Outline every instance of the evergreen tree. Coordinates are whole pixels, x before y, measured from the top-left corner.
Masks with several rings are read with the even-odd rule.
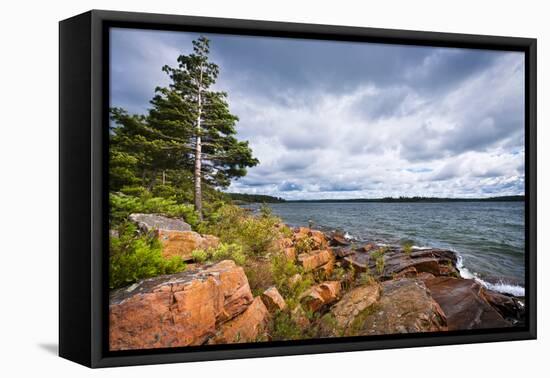
[[[124,109],[114,108],[111,112],[111,118],[115,123],[111,126],[110,141],[110,190],[115,191],[134,186],[142,186],[150,191],[155,184],[158,174],[168,169],[180,169],[179,161],[181,157],[176,158],[170,151],[175,142],[170,138],[163,135],[149,125],[149,117],[138,115],[129,115]]]
[[[194,206],[198,214],[202,217],[202,181],[214,187],[227,187],[232,179],[246,175],[246,168],[258,165],[258,160],[252,156],[252,152],[247,141],[237,141],[235,125],[238,120],[236,116],[230,113],[226,93],[212,90],[219,73],[219,67],[209,60],[209,39],[201,37],[193,42],[193,53],[179,56],[177,67],[164,66],[163,70],[169,75],[171,82],[168,87],[156,89],[156,94],[151,102],[153,106],[149,114],[148,125],[159,139],[163,141],[162,149],[165,155],[165,163],[172,162],[181,169],[192,170],[194,187]]]

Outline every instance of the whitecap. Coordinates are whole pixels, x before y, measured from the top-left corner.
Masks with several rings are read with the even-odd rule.
[[[497,283],[493,283],[487,282],[478,277],[475,273],[473,273],[464,266],[462,257],[457,253],[457,268],[459,271],[461,277],[467,279],[473,279],[484,287],[491,290],[502,293],[507,294],[513,295],[519,297],[525,296],[525,288],[521,286],[508,283],[501,281]]]

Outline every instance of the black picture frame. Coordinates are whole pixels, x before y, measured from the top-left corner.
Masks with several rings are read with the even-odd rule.
[[[59,243],[59,356],[90,367],[102,367],[289,355],[488,342],[536,339],[536,277],[536,39],[477,35],[289,23],[93,10],[60,22],[59,85],[60,92],[59,103],[60,208]],[[107,177],[109,82],[108,28],[115,26],[137,28],[319,39],[517,51],[525,52],[525,115],[526,255],[526,326],[508,330],[490,329],[430,334],[395,335],[212,346],[115,352],[109,352],[107,346],[108,308],[107,259],[108,241],[108,216]]]

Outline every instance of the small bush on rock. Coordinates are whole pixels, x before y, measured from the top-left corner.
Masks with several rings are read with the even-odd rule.
[[[233,243],[229,244],[224,243],[220,243],[217,247],[204,250],[200,249],[192,251],[192,256],[193,260],[197,262],[201,262],[210,261],[215,262],[223,260],[233,260],[236,264],[241,265],[245,264],[246,257],[244,254],[241,246]]]
[[[196,227],[199,221],[196,213],[191,205],[177,203],[175,200],[158,197],[154,197],[147,193],[138,197],[121,194],[110,193],[109,197],[110,207],[110,221],[111,227],[116,227],[127,219],[130,214],[135,213],[157,213],[172,217],[182,218],[194,228]]]
[[[413,242],[409,240],[402,243],[402,249],[405,254],[409,255],[412,253],[413,247]]]
[[[296,252],[297,254],[308,253],[312,252],[315,243],[312,237],[307,236],[297,241],[295,245]]]
[[[194,261],[200,263],[205,262],[208,258],[209,256],[207,251],[200,249],[192,251],[192,257]]]
[[[282,234],[277,225],[281,223],[280,219],[274,216],[269,211],[262,211],[259,217],[248,214],[246,210],[232,205],[223,205],[212,218],[209,225],[203,231],[218,236],[222,242],[242,245],[244,254],[251,256],[263,256],[269,253],[273,247],[274,241],[281,238]]]
[[[271,329],[271,337],[273,341],[282,340],[293,340],[302,339],[304,335],[302,330],[296,323],[292,318],[290,313],[287,311],[279,312],[275,314],[272,320]]]
[[[111,289],[122,287],[133,283],[139,280],[164,274],[170,274],[179,272],[185,270],[186,264],[178,257],[174,257],[170,259],[165,259],[162,255],[162,248],[160,243],[155,237],[139,234],[135,225],[128,223],[124,223],[118,227],[118,236],[110,237],[110,256],[109,285]]]

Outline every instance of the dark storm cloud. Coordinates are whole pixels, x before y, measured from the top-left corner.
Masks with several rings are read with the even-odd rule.
[[[241,179],[234,182],[229,190],[297,198],[380,197],[390,195],[441,195],[472,196],[523,193],[524,151],[523,57],[518,53],[477,50],[219,35],[210,34],[212,59],[222,68],[216,89],[228,91],[231,111],[239,116],[238,130],[239,138],[248,140],[261,163]],[[169,81],[160,68],[166,64],[174,66],[178,55],[191,53],[191,41],[199,35],[190,33],[116,29],[111,35],[111,105],[123,107],[132,113],[145,113],[155,87],[167,85]]]
[[[399,45],[373,44],[276,38],[265,38],[208,34],[212,42],[211,51],[214,60],[223,65],[222,82],[238,82],[238,89],[249,95],[267,96],[271,99],[284,103],[289,100],[285,93],[296,93],[305,96],[301,101],[308,103],[312,91],[322,90],[337,93],[347,92],[366,82],[379,86],[410,85],[421,91],[432,91],[450,86],[481,69],[497,57],[498,53],[469,50],[453,50]],[[118,76],[114,89],[115,99],[124,99],[133,106],[146,106],[155,86],[166,83],[166,75],[160,71],[164,64],[175,65],[178,53],[190,53],[190,41],[200,35],[192,33],[186,33],[116,29],[112,34],[112,66]],[[374,113],[385,114],[394,110],[391,105],[394,101],[390,97],[389,101],[380,100],[372,105]],[[155,75],[142,75],[144,66],[150,72],[158,70]],[[392,93],[399,100],[404,93]]]

